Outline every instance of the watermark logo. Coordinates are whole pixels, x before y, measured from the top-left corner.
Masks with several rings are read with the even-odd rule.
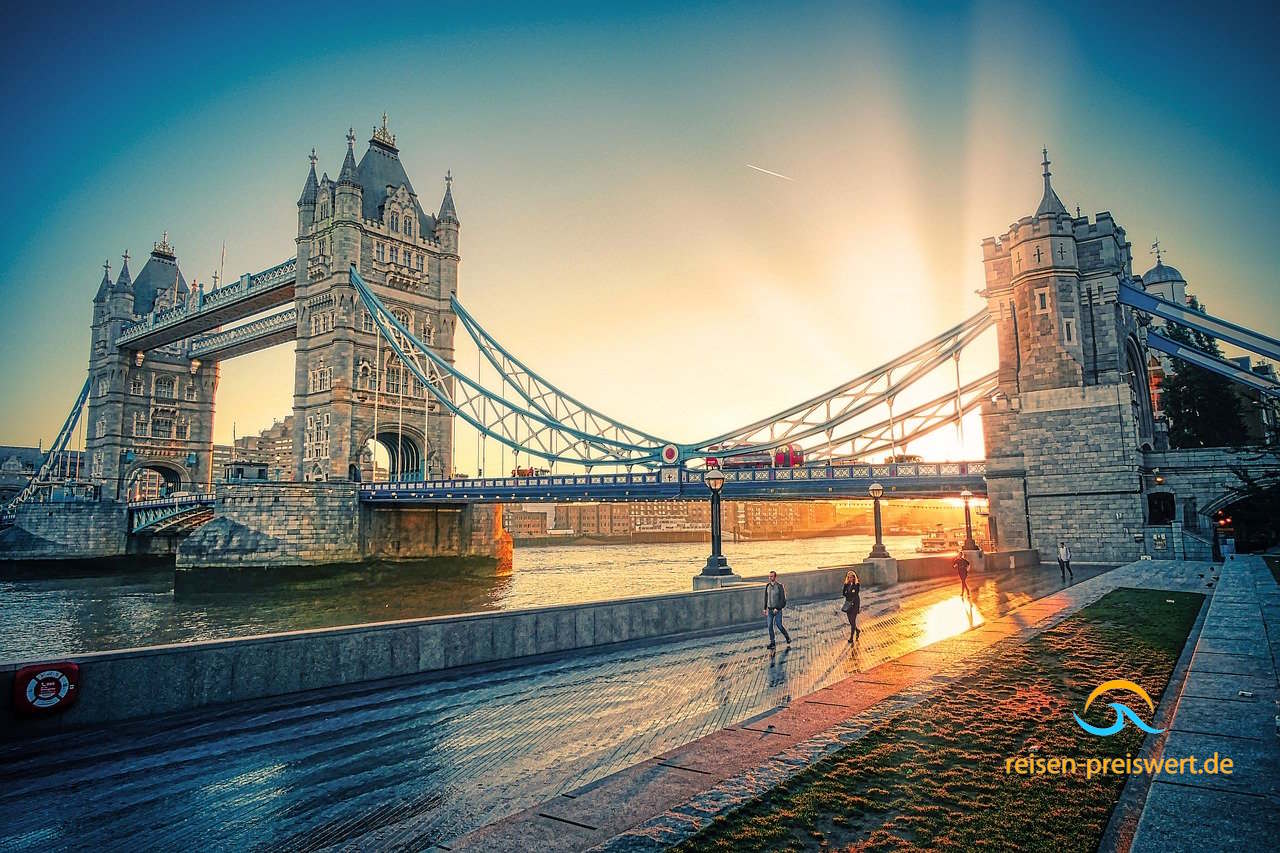
[[[1165,731],[1148,725],[1128,706],[1119,702],[1112,702],[1108,704],[1116,713],[1115,721],[1110,725],[1105,727],[1096,727],[1086,722],[1077,714],[1073,713],[1076,722],[1086,732],[1099,737],[1111,736],[1121,731],[1126,725],[1126,719],[1148,734],[1157,734]],[[1155,709],[1152,700],[1142,687],[1128,679],[1115,679],[1104,682],[1092,691],[1085,702],[1084,709],[1087,712],[1093,701],[1102,694],[1112,690],[1124,690],[1137,694],[1148,706],[1153,714]]]

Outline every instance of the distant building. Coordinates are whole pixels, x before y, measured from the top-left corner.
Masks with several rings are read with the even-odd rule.
[[[554,517],[553,513],[525,510],[514,507],[506,507],[503,513],[503,521],[504,529],[516,540],[547,537],[549,528],[549,520]]]
[[[257,434],[236,438],[234,446],[234,458],[227,463],[245,466],[244,471],[249,472],[259,466],[265,467],[267,481],[292,481],[294,471],[294,417],[290,415]],[[371,454],[366,454],[369,473],[373,474]],[[250,475],[248,479],[262,479]]]
[[[38,472],[44,461],[46,454],[40,447],[6,446],[0,444],[0,504],[6,503],[18,494]],[[84,459],[81,451],[73,450],[61,453],[55,461],[58,479],[89,480],[88,472],[84,470]]]
[[[604,536],[629,535],[633,530],[629,505],[620,503],[557,504],[555,512],[555,528],[560,529],[567,529],[580,536]]]
[[[1233,382],[1231,388],[1241,400],[1241,411],[1245,425],[1248,443],[1255,445],[1271,445],[1280,444],[1280,400],[1256,390]],[[1230,359],[1240,367],[1273,381],[1278,380],[1274,364],[1267,362],[1254,363],[1249,356]]]

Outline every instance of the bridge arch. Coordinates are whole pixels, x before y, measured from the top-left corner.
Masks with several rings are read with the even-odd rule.
[[[1125,372],[1124,377],[1130,389],[1137,434],[1136,438],[1138,447],[1146,453],[1154,448],[1154,417],[1151,398],[1150,382],[1143,344],[1132,334],[1125,339]]]
[[[433,450],[419,426],[393,422],[379,425],[376,435],[370,428],[357,446],[357,456],[348,463],[350,479],[374,481],[381,479],[396,481],[422,479],[424,474],[424,461],[429,462],[432,457]]]
[[[122,473],[120,489],[123,496],[127,499],[162,496],[178,491],[195,490],[194,478],[191,472],[185,465],[170,459],[150,459],[144,458],[133,461]],[[150,494],[152,487],[143,483],[148,472],[159,476],[160,482],[157,487],[159,495]]]

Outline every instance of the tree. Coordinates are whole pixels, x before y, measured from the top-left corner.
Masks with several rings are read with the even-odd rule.
[[[1175,448],[1188,448],[1242,446],[1247,443],[1247,435],[1239,398],[1224,377],[1180,359],[1176,371],[1165,379],[1163,386],[1165,411],[1170,421],[1169,436],[1170,445]],[[1221,358],[1222,354],[1216,340],[1197,330],[1170,321],[1167,328],[1167,338]],[[1193,296],[1189,306],[1198,312],[1203,310]]]

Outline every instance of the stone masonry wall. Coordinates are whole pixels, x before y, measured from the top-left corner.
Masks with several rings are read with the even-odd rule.
[[[114,500],[89,503],[27,503],[18,508],[15,525],[0,534],[0,560],[64,560],[121,556],[127,553],[128,542],[125,504]]]
[[[1262,484],[1280,482],[1280,451],[1257,448],[1206,448],[1144,453],[1143,463],[1148,494],[1168,493],[1173,495],[1176,512],[1175,520],[1191,531],[1206,531],[1211,521],[1204,513],[1219,508],[1218,504],[1239,495],[1244,484],[1236,472],[1242,469]],[[1156,483],[1156,477],[1163,479],[1163,483]]]
[[[353,562],[361,560],[359,533],[360,510],[357,485],[348,483],[256,483],[252,485],[225,484],[218,487],[215,517],[192,533],[179,547],[176,562],[177,571],[205,568],[235,568],[271,565],[284,566]]]
[[[1051,559],[1059,540],[1066,540],[1078,560],[1120,562],[1135,559],[1142,554],[1141,532],[1145,521],[1140,481],[1141,456],[1136,447],[1136,425],[1126,384],[1055,389],[1022,393],[1017,411],[989,412],[983,423],[996,427],[987,438],[989,453],[994,440],[1000,453],[1000,466],[993,471],[989,460],[989,488],[1002,547],[1021,547],[1028,522],[1031,530],[1031,546]],[[1021,459],[1022,473],[1020,479],[1007,450],[1016,446]],[[1026,518],[1021,518],[1018,480],[1025,491]]]

